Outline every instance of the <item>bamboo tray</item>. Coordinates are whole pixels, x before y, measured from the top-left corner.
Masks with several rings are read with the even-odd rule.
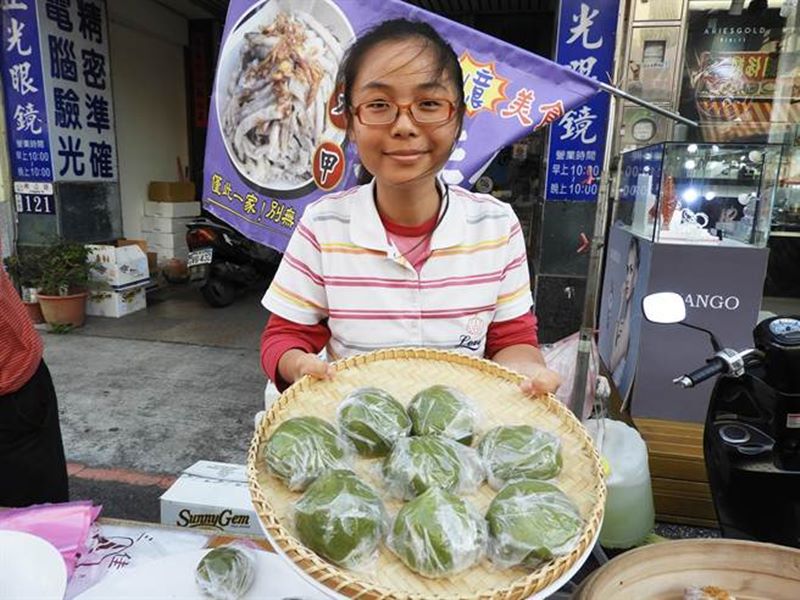
[[[275,403],[257,428],[248,453],[248,476],[251,495],[262,526],[277,550],[310,578],[343,596],[370,599],[507,599],[526,598],[550,586],[579,566],[578,561],[585,560],[601,525],[606,493],[599,457],[587,432],[571,412],[551,396],[528,397],[517,389],[521,376],[492,362],[455,353],[425,349],[388,349],[349,358],[334,364],[336,375],[332,381],[319,381],[303,378],[287,390]],[[586,524],[576,548],[569,554],[544,564],[534,571],[494,568],[486,561],[449,579],[427,579],[413,572],[383,546],[377,564],[367,572],[356,572],[331,565],[301,544],[292,533],[292,506],[302,494],[290,492],[283,483],[268,472],[261,459],[263,445],[278,425],[289,418],[314,414],[335,423],[338,403],[353,389],[367,385],[384,388],[405,405],[417,391],[435,383],[451,385],[460,389],[476,401],[478,412],[478,437],[496,425],[530,424],[561,436],[563,468],[556,482],[579,508]],[[378,490],[383,490],[375,476],[374,461],[358,459],[355,470]],[[485,483],[469,500],[483,513],[495,494]],[[402,503],[384,497],[388,512],[394,515]]]
[[[724,589],[738,600],[796,600],[800,595],[800,550],[771,544],[729,539],[695,539],[665,542],[630,550],[612,560],[592,574],[575,595],[575,600],[639,600],[643,598],[650,600],[682,600],[685,588],[692,586],[714,586]]]

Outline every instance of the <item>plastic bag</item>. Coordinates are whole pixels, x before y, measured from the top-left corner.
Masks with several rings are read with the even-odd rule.
[[[68,578],[72,576],[78,557],[86,551],[86,544],[90,528],[103,508],[93,505],[91,501],[76,501],[64,503],[38,505],[0,512],[0,529],[26,532],[40,537],[51,543],[61,554],[66,565]]]
[[[322,475],[312,483],[294,507],[295,528],[299,539],[309,548],[334,564],[348,568],[362,568],[377,559],[378,548],[388,526],[388,519],[383,503],[377,493],[350,470],[331,470]]]
[[[555,395],[566,407],[571,406],[580,335],[578,331],[550,345],[542,347],[542,353],[548,368],[558,373],[562,379],[562,383]],[[581,413],[582,419],[586,419],[591,413],[594,405],[596,382],[599,370],[599,356],[596,342],[593,338],[591,344],[589,367],[583,405]]]
[[[487,536],[486,522],[474,506],[464,499],[438,488],[432,488],[403,506],[396,516],[387,541],[389,548],[412,570],[424,576],[432,578],[448,576],[473,566],[485,555]]]
[[[408,436],[411,429],[411,421],[403,405],[386,391],[375,387],[363,387],[352,391],[340,404],[337,410],[337,421],[341,430],[353,442],[359,454],[369,457],[379,457],[386,456],[399,438]]]
[[[498,567],[507,568],[519,565],[534,569],[541,562],[569,553],[574,548],[583,529],[584,523],[577,508],[559,488],[551,483],[532,480],[519,480],[505,486],[496,496],[490,505],[486,515],[489,534],[489,558]]]
[[[285,482],[290,490],[295,491],[303,490],[327,469],[348,468],[352,465],[354,449],[348,440],[338,432],[333,425],[317,417],[305,416],[290,419],[282,423],[272,434],[266,443],[263,456],[270,471]]]
[[[212,549],[200,560],[195,573],[195,582],[204,594],[216,600],[236,600],[244,596],[253,584],[256,568],[256,560],[251,550],[241,546],[227,545]]]
[[[507,482],[517,479],[551,479],[559,473],[562,467],[561,446],[560,438],[550,433],[525,425],[516,426],[500,426],[488,431],[479,444],[478,451],[486,470],[488,482],[493,489],[498,490]]]
[[[400,439],[382,465],[382,474],[386,489],[391,496],[401,499],[410,499],[421,494],[431,487],[438,487],[448,491],[470,494],[475,492],[485,478],[484,469],[476,450],[449,438],[438,435],[426,435]]]
[[[475,404],[462,392],[452,387],[441,385],[434,385],[418,392],[412,399],[407,409],[412,422],[412,431],[414,435],[442,435],[456,440],[467,446],[471,445],[475,430],[476,416]]]

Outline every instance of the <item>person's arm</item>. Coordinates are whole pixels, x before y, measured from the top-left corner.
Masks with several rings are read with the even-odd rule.
[[[496,362],[528,377],[521,383],[521,389],[526,393],[532,394],[554,392],[560,383],[560,376],[546,368],[543,357],[538,348],[538,337],[536,331],[536,321],[531,312],[533,300],[530,288],[530,277],[525,243],[519,221],[511,207],[507,205],[509,219],[508,242],[505,248],[505,266],[503,270],[493,320],[487,333],[487,356]]]
[[[529,311],[519,317],[501,322],[492,322],[489,326],[487,333],[486,356],[498,363],[528,377],[521,388],[527,393],[539,393],[554,392],[560,384],[560,378],[557,373],[546,368],[543,356],[538,347],[537,322],[536,317]]]
[[[270,316],[261,338],[261,365],[268,378],[275,383],[280,392],[306,373],[321,378],[329,378],[330,366],[316,356],[325,347],[330,337],[330,331],[325,321],[312,325],[299,324],[274,314]]]
[[[493,356],[492,360],[527,377],[520,386],[525,393],[534,394],[555,392],[561,384],[561,377],[554,371],[547,368],[542,354],[538,347],[527,344],[515,344],[502,349]]]

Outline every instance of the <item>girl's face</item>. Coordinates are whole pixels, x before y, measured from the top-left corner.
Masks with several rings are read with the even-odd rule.
[[[395,121],[385,125],[363,125],[355,114],[350,113],[349,138],[356,144],[362,164],[382,183],[396,186],[424,181],[435,176],[447,161],[459,130],[459,118],[457,114],[445,123],[420,125],[412,119],[408,110],[401,109]],[[369,102],[374,106],[382,106],[382,101],[403,105],[425,101],[449,101],[456,105],[456,84],[446,74],[436,69],[434,53],[420,40],[411,39],[380,43],[364,55],[352,88],[352,110]]]

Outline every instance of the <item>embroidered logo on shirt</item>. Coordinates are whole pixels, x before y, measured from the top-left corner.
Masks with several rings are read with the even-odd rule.
[[[461,335],[456,348],[466,348],[473,351],[479,350],[485,329],[484,320],[477,316],[473,316],[467,321],[465,329],[468,335]]]

